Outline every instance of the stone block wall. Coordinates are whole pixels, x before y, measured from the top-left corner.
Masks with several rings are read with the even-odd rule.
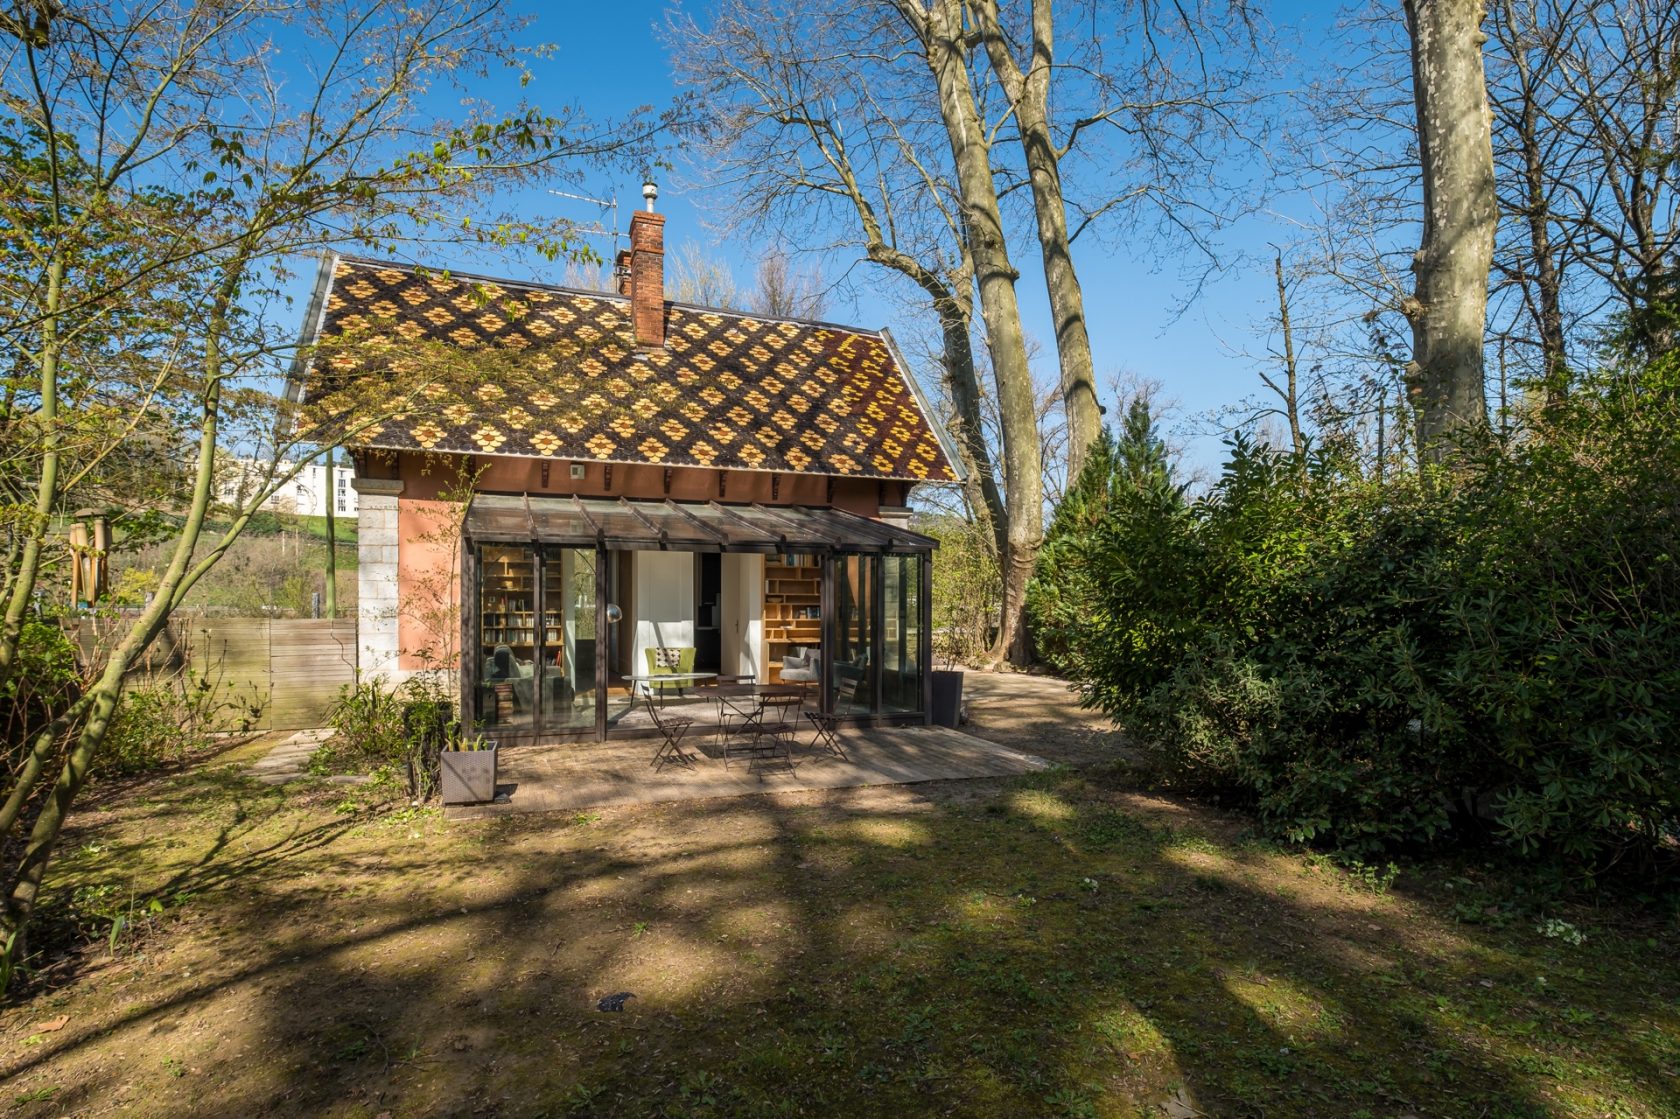
[[[398,523],[398,497],[403,487],[402,481],[359,478],[353,483],[359,496],[358,593],[358,669],[363,676],[397,679],[404,675],[398,668],[398,565],[400,542]]]

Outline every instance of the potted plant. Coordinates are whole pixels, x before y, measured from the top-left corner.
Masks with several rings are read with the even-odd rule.
[[[497,764],[497,744],[478,735],[458,739],[445,744],[439,755],[442,800],[446,804],[468,804],[490,802],[495,798]]]

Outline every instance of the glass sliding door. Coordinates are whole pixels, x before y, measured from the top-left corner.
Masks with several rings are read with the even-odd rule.
[[[482,545],[478,551],[478,635],[476,647],[476,722],[483,731],[517,736],[550,734],[581,735],[596,728],[597,554],[594,549],[550,547],[540,549],[519,545]]]
[[[613,551],[606,553],[606,577],[603,583],[608,603],[603,647],[607,662],[607,690],[604,698],[606,727],[609,732],[635,708],[636,692],[625,677],[645,672],[647,668],[635,666],[636,636],[634,629],[637,592],[634,551]]]
[[[871,555],[837,555],[834,559],[835,588],[834,593],[835,612],[834,647],[829,657],[832,710],[841,715],[869,714],[874,708],[874,643],[878,612],[876,593],[876,558]]]
[[[540,661],[539,710],[543,732],[576,734],[596,728],[597,590],[597,554],[593,548],[547,548],[542,555],[543,645]]]
[[[516,545],[484,545],[479,552],[479,607],[477,714],[479,724],[487,730],[502,730],[520,734],[536,730],[536,678],[540,635],[536,552],[528,547]]]
[[[921,568],[925,558],[919,555],[898,556],[890,555],[879,559],[882,566],[881,625],[883,654],[881,664],[882,712],[895,714],[920,713],[923,706]]]

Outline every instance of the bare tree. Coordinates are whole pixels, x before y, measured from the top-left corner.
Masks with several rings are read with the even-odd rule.
[[[1279,310],[1278,317],[1282,349],[1277,356],[1280,363],[1283,380],[1281,384],[1262,369],[1260,373],[1261,380],[1270,391],[1279,398],[1282,414],[1288,425],[1293,449],[1298,456],[1304,453],[1306,445],[1301,421],[1298,366],[1290,307],[1290,289],[1286,282],[1282,254],[1280,249],[1273,260]]]
[[[774,317],[818,320],[823,315],[826,302],[826,292],[820,274],[814,270],[802,271],[795,268],[786,252],[776,247],[760,260],[756,276],[756,287],[749,301],[754,312]]]
[[[1483,0],[1406,0],[1423,196],[1423,233],[1413,264],[1415,295],[1402,306],[1413,333],[1413,354],[1407,377],[1419,415],[1419,437],[1431,454],[1439,457],[1453,432],[1486,422],[1484,353],[1489,279],[1498,213],[1494,181],[1491,132],[1482,51]]]
[[[675,301],[724,310],[745,310],[745,301],[728,266],[718,259],[708,256],[697,242],[686,239],[673,255],[671,298]]]
[[[1004,482],[1009,504],[1003,615],[993,659],[1026,663],[1028,652],[1024,610],[1025,594],[1043,537],[1043,481],[1035,393],[1015,288],[1017,273],[1011,262],[991,160],[991,139],[978,105],[962,0],[892,0],[912,39],[905,45],[918,50],[935,94],[949,145],[955,193],[961,210],[964,239],[972,259],[993,372],[1004,454]]]
[[[1612,0],[1580,6],[1552,0],[1538,7],[1542,33],[1562,38],[1544,128],[1564,133],[1570,139],[1565,161],[1550,171],[1571,203],[1560,221],[1574,254],[1606,288],[1641,348],[1654,357],[1677,344],[1666,318],[1647,314],[1653,302],[1672,300],[1676,252],[1680,250],[1680,37],[1680,9],[1665,0]]]
[[[1647,310],[1671,288],[1675,254],[1680,248],[1680,160],[1680,62],[1672,47],[1680,36],[1680,10],[1652,0],[1490,0],[1485,61],[1498,214],[1484,342],[1484,362],[1496,361],[1506,420],[1521,425],[1531,387],[1553,402],[1566,390],[1576,356],[1601,346],[1607,329],[1619,326],[1638,347],[1653,354],[1672,344],[1662,315]],[[1365,369],[1385,356],[1364,343],[1388,335],[1393,314],[1424,307],[1405,281],[1402,261],[1424,193],[1410,48],[1385,5],[1376,5],[1343,25],[1335,52],[1345,62],[1309,92],[1320,119],[1293,156],[1309,173],[1327,211],[1310,269],[1324,275],[1308,305],[1311,316],[1338,320],[1344,336],[1338,374],[1350,408],[1363,409]]]
[[[1569,380],[1564,301],[1566,263],[1572,256],[1567,236],[1557,234],[1561,184],[1571,176],[1572,154],[1566,131],[1551,127],[1555,87],[1569,39],[1574,35],[1572,0],[1555,13],[1566,18],[1542,23],[1535,0],[1494,0],[1487,23],[1495,48],[1490,57],[1489,95],[1494,117],[1495,154],[1501,208],[1516,227],[1496,248],[1495,266],[1503,284],[1513,285],[1518,294],[1516,317],[1530,328],[1525,331],[1495,331],[1503,339],[1536,341],[1540,356],[1539,378],[1550,402],[1563,397]],[[1501,389],[1506,390],[1506,345],[1500,345]]]
[[[930,157],[926,118],[896,102],[880,73],[861,74],[858,60],[873,57],[852,39],[860,33],[852,21],[814,5],[731,2],[715,7],[706,26],[685,15],[674,17],[669,32],[679,79],[704,93],[698,100],[710,113],[706,135],[713,182],[733,199],[733,227],[750,233],[796,229],[806,238],[827,237],[830,251],[856,254],[888,274],[903,277],[930,304],[938,323],[943,394],[952,405],[947,420],[966,472],[966,504],[983,522],[1000,560],[1007,550],[1008,513],[984,430],[981,389],[972,342],[974,265],[941,161]]]

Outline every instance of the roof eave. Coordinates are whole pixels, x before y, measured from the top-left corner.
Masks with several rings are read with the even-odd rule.
[[[307,352],[319,341],[324,326],[328,300],[340,257],[337,252],[325,251],[321,257],[310,300],[303,319],[295,351],[287,373],[284,396],[287,401],[294,404],[302,402],[308,369]]]
[[[967,471],[945,426],[934,411],[916,379],[911,373],[910,368],[889,329],[883,326],[878,332],[887,347],[902,378],[917,402],[924,419],[937,438],[950,466],[957,483],[967,482]],[[941,481],[937,479],[922,479],[918,481]]]
[[[706,464],[635,459],[582,457],[563,454],[541,455],[446,448],[426,448],[403,444],[383,443],[376,441],[352,441],[345,444],[347,448],[378,451],[396,454],[435,455],[456,455],[538,461],[626,466],[641,466],[710,471],[723,470],[740,473],[777,474],[784,476],[815,477],[869,481],[949,484],[946,480],[915,476],[910,474],[846,473],[823,470],[801,470],[790,467],[778,468],[729,463]]]

